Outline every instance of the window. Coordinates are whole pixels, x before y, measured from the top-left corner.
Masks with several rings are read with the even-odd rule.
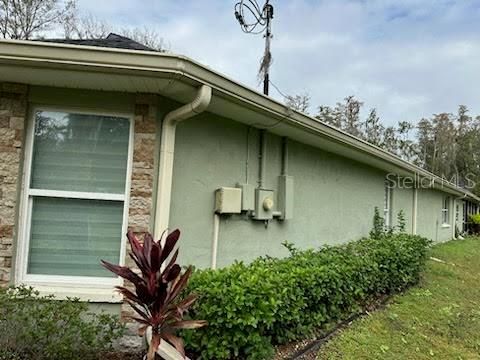
[[[393,187],[393,186],[391,182],[387,180],[385,180],[385,184],[384,205],[384,218],[386,228],[391,226],[392,201]]]
[[[445,196],[443,199],[442,214],[442,224],[445,225],[450,225],[449,212],[450,214],[450,198],[449,196]]]
[[[63,283],[116,284],[119,280],[100,266],[100,259],[122,264],[125,253],[123,235],[126,231],[126,220],[128,209],[129,170],[131,161],[131,150],[132,122],[129,116],[46,110],[36,110],[33,115],[33,123],[29,133],[25,177],[26,182],[23,211],[22,246],[19,250],[20,276],[22,282]]]

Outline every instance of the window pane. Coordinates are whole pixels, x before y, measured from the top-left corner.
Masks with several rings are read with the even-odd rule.
[[[35,117],[35,131],[32,172],[32,188],[40,189],[111,193],[124,193],[128,155],[129,127],[129,120],[125,118],[70,113],[38,111]]]
[[[123,202],[49,198],[39,197],[33,199],[33,205],[28,270],[29,274],[61,275],[72,276],[92,276],[109,277],[113,275],[99,264],[101,259],[115,263],[119,262],[122,233]]]

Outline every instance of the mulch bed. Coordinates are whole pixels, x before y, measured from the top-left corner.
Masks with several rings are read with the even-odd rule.
[[[345,321],[340,322],[328,329],[322,329],[308,338],[282,345],[276,347],[276,353],[273,360],[315,360],[319,348],[328,341],[335,335],[343,329],[347,327],[356,319],[363,316],[368,316],[370,312],[384,308],[392,296],[385,295],[364,307],[362,311],[353,315]]]

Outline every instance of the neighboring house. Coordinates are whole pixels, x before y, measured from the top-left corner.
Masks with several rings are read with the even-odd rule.
[[[229,265],[235,260],[249,260],[262,255],[283,256],[288,253],[281,244],[285,239],[302,248],[338,244],[368,235],[376,206],[380,209],[390,227],[397,225],[397,214],[401,209],[405,214],[408,232],[423,235],[439,242],[454,238],[456,227],[462,229],[465,210],[478,211],[479,198],[391,154],[286,106],[185,57],[152,51],[127,39],[113,35],[106,39],[64,42],[0,41],[0,283],[26,283],[58,296],[76,296],[96,302],[120,302],[112,287],[120,282],[99,265],[100,259],[123,263],[128,260],[125,233],[129,227],[138,233],[153,231],[158,238],[166,228],[181,228],[181,263],[204,267]]]

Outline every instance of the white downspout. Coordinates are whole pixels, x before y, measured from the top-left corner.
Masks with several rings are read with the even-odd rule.
[[[211,269],[216,269],[217,265],[218,242],[219,237],[220,223],[220,215],[216,213],[214,213],[213,226],[212,248],[211,259]]]
[[[159,165],[158,171],[157,195],[154,228],[154,238],[159,239],[164,231],[169,227],[169,219],[172,183],[175,143],[175,137],[176,127],[178,123],[205,111],[210,104],[212,92],[212,87],[203,84],[198,90],[196,98],[190,103],[168,113],[163,120],[161,136]]]
[[[415,186],[413,190],[413,199],[412,218],[412,233],[413,235],[417,235],[417,227],[418,207],[418,188],[415,184]]]

